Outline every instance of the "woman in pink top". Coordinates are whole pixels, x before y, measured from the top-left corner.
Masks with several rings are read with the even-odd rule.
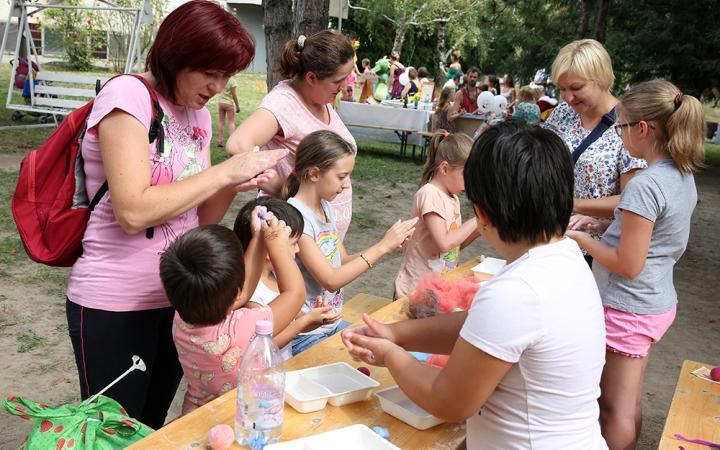
[[[354,70],[354,51],[349,41],[341,34],[332,30],[325,30],[309,37],[301,36],[286,42],[278,58],[276,71],[282,74],[284,79],[265,97],[256,111],[241,124],[227,141],[227,153],[232,154],[250,152],[257,146],[263,150],[288,149],[292,153],[276,165],[277,177],[260,186],[265,194],[279,198],[281,189],[285,181],[294,168],[294,156],[299,143],[303,138],[314,131],[329,130],[339,134],[356,149],[355,140],[331,106],[339,92],[345,90],[348,75]],[[343,238],[350,224],[352,213],[352,188],[344,190],[331,204],[337,219],[339,235]]]
[[[174,312],[165,294],[159,275],[159,256],[183,233],[202,224],[217,223],[224,215],[236,192],[249,190],[275,176],[272,167],[287,151],[236,155],[210,168],[211,119],[205,103],[222,90],[232,75],[247,67],[255,53],[252,40],[234,16],[212,2],[194,0],[179,7],[164,20],[148,56],[147,72],[140,75],[155,92],[164,115],[157,139],[149,144],[148,131],[156,115],[148,89],[143,82],[129,75],[108,82],[96,98],[81,149],[85,164],[87,192],[92,199],[107,179],[109,189],[91,214],[83,239],[83,253],[71,270],[66,305],[68,325],[80,378],[81,397],[85,399],[103,389],[131,365],[133,354],[144,360],[148,370],[133,372],[104,394],[119,402],[131,416],[154,428],[162,427],[182,374],[173,343],[171,329]]]

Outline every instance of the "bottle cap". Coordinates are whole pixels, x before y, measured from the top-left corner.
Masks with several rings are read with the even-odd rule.
[[[270,335],[273,331],[273,324],[271,321],[267,320],[261,320],[256,322],[256,334]]]

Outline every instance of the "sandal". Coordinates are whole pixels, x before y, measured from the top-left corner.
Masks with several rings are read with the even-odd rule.
[[[217,147],[224,147],[224,145],[222,141],[219,141],[217,145],[219,146]]]

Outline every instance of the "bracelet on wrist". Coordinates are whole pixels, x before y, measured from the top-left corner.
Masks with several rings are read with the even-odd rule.
[[[371,263],[365,258],[363,254],[360,254],[360,258],[362,258],[368,266],[370,268],[372,268],[373,267]]]

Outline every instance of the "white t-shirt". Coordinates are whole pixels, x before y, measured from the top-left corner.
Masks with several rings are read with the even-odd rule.
[[[511,264],[506,266],[478,291],[460,334],[463,339],[488,354],[513,364],[480,411],[467,420],[467,449],[581,449],[585,450],[608,449],[600,432],[598,398],[600,394],[599,384],[605,360],[605,330],[603,309],[595,281],[576,243],[567,238],[560,241],[532,249]]]
[[[263,306],[268,306],[270,302],[271,302],[281,294],[272,290],[261,281],[259,281],[255,291],[249,301],[259,304]],[[284,360],[286,361],[292,357],[292,343],[288,343],[287,345],[280,349]]]

